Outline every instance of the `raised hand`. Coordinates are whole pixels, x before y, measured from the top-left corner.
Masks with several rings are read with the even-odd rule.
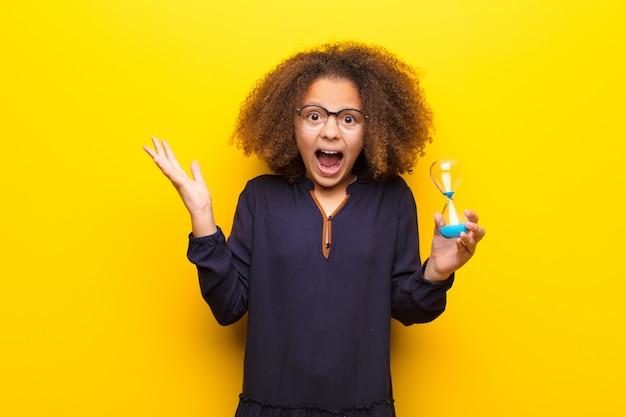
[[[162,172],[171,182],[182,199],[185,206],[191,215],[193,235],[197,237],[215,233],[217,229],[213,215],[211,195],[203,178],[199,164],[195,160],[191,164],[191,169],[192,177],[190,177],[180,165],[169,145],[165,140],[161,141],[156,138],[152,138],[154,150],[148,146],[142,147],[151,157],[154,162]]]
[[[440,213],[435,213],[435,229],[430,256],[424,272],[424,277],[432,281],[439,281],[444,280],[470,260],[476,250],[478,242],[483,238],[486,232],[485,229],[478,225],[478,216],[473,211],[465,210],[464,213],[468,220],[465,224],[468,231],[467,233],[462,232],[460,237],[453,239],[447,239],[441,236],[438,229],[446,225]]]

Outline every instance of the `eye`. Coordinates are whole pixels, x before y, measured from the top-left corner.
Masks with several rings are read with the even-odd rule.
[[[301,120],[305,123],[312,126],[317,126],[325,124],[325,114],[322,113],[322,109],[316,106],[309,106],[302,109],[300,116]]]
[[[341,113],[340,118],[340,123],[345,126],[349,126],[352,127],[357,125],[361,122],[362,118],[360,114],[350,111],[351,112]]]
[[[356,122],[355,118],[351,115],[345,115],[342,119],[342,123],[348,125],[355,124]]]
[[[314,111],[310,111],[309,113],[305,115],[306,120],[314,123],[318,122],[323,119],[319,112]]]

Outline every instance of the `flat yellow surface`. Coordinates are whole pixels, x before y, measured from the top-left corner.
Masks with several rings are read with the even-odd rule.
[[[489,232],[474,260],[459,273],[444,316],[430,324],[406,328],[393,325],[392,366],[399,417],[622,416],[626,409],[624,234],[626,208],[624,201],[626,65],[624,55],[626,9],[622,1],[522,0],[339,2],[160,0],[3,1],[0,7],[0,237],[0,416],[232,416],[240,392],[245,323],[222,329],[200,297],[195,272],[185,257],[189,221],[178,196],[141,150],[153,136],[168,139],[185,165],[198,159],[213,194],[218,222],[228,232],[238,195],[246,181],[266,168],[227,144],[239,105],[256,80],[293,52],[322,42],[350,39],[381,44],[424,71],[424,86],[436,117],[437,132],[426,156],[407,177],[418,201],[423,257],[428,255],[433,213],[445,203],[427,176],[430,162],[447,156],[463,161],[465,176],[456,197],[461,205],[475,209]]]

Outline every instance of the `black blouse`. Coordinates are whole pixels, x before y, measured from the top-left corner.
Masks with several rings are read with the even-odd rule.
[[[353,417],[394,417],[390,372],[390,322],[391,316],[406,325],[431,321],[445,310],[446,292],[452,285],[453,277],[439,284],[423,279],[419,251],[416,207],[411,191],[400,176],[381,184],[358,180],[349,185],[347,199],[335,213],[327,217],[319,207],[312,193],[313,183],[305,178],[292,185],[279,176],[265,175],[249,181],[240,197],[231,234],[227,243],[221,229],[214,235],[198,238],[190,237],[188,257],[197,266],[202,294],[220,324],[225,325],[235,322],[248,312],[248,317],[243,390],[237,417],[287,416],[294,417],[316,417],[341,415]]]

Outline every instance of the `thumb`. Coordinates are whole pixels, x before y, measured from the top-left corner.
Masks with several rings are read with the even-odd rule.
[[[435,236],[441,235],[440,234],[439,229],[440,229],[445,226],[445,221],[442,214],[437,212],[434,215],[435,230],[434,231]]]
[[[437,228],[440,228],[445,226],[445,220],[442,214],[437,212],[437,213],[434,214],[434,221]]]

